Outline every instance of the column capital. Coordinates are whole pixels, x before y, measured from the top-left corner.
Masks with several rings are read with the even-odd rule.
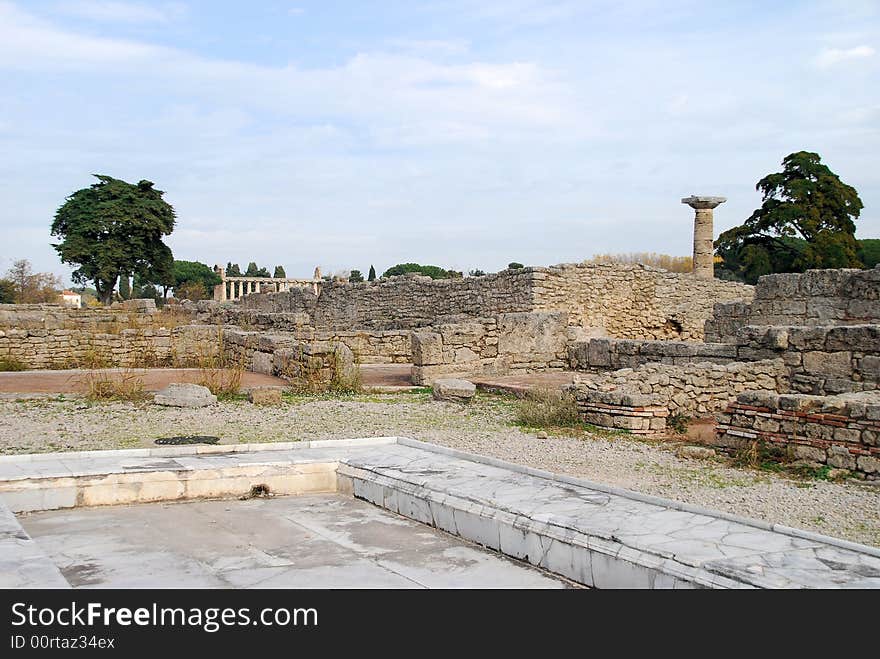
[[[728,200],[724,197],[716,196],[697,196],[693,195],[681,199],[681,203],[688,205],[695,209],[713,209]]]

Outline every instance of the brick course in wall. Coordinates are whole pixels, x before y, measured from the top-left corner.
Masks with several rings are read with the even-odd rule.
[[[724,409],[739,393],[750,390],[785,391],[788,386],[788,375],[783,361],[778,359],[747,363],[713,364],[708,362],[687,364],[681,366],[650,363],[634,369],[625,369],[594,376],[583,376],[573,387],[579,412],[584,422],[603,427],[624,429],[641,434],[663,434],[666,430],[666,418],[677,415],[704,418]]]
[[[757,441],[789,447],[796,458],[810,462],[859,472],[872,480],[880,479],[880,392],[867,392],[834,396],[816,396],[800,394],[780,394],[768,392],[743,392],[719,415],[715,444],[720,447],[730,449],[742,449]]]

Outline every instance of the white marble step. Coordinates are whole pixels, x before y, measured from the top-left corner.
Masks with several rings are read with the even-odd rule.
[[[376,448],[367,454],[347,456],[340,464],[337,476],[340,488],[348,488],[357,497],[590,586],[606,588],[880,588],[880,559],[873,550],[804,533],[796,535],[705,511],[684,510],[684,505],[588,485],[574,479],[540,475],[496,461],[479,462],[451,451],[423,450],[415,441]]]

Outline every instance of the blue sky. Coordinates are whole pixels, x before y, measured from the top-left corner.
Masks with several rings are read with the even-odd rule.
[[[316,264],[326,273],[414,260],[459,269],[499,270],[512,260],[538,265],[582,260],[596,253],[650,251],[684,255],[691,251],[692,211],[679,200],[691,194],[725,195],[730,200],[716,211],[716,232],[742,222],[761,201],[754,184],[795,150],[812,150],[861,195],[865,206],[856,235],[880,238],[880,1],[775,2],[662,0],[553,2],[522,0],[370,2],[43,0],[0,0],[0,225],[6,245],[0,254],[0,271],[17,258],[29,258],[37,269],[67,274],[49,243],[50,219],[67,194],[93,183],[92,172],[129,180],[152,179],[178,213],[178,227],[168,240],[176,257],[206,262],[282,264],[290,276],[310,276]]]

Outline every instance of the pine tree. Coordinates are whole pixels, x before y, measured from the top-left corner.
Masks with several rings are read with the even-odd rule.
[[[286,274],[284,269],[283,266],[277,265],[274,270],[273,278],[282,278],[280,279],[286,278]]]
[[[369,269],[368,276],[368,281],[374,281],[376,278],[376,273],[375,269],[373,265],[371,265]]]

